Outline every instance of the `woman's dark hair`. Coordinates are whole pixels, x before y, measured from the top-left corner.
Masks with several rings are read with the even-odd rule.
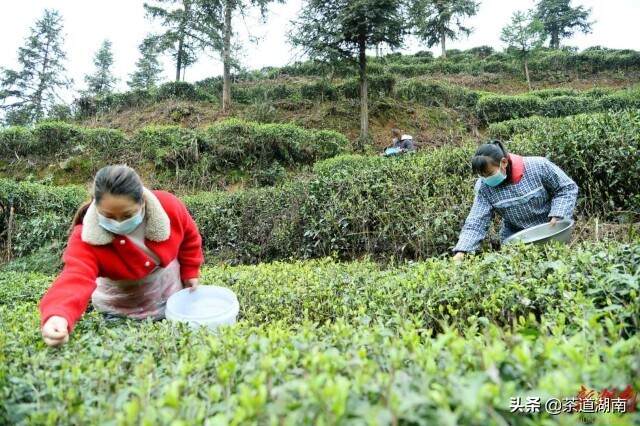
[[[401,135],[401,130],[397,128],[392,128],[391,131],[393,135],[397,135],[399,138]]]
[[[92,195],[92,200],[86,203],[77,210],[72,223],[72,228],[76,225],[81,224],[87,211],[93,200],[98,204],[105,194],[121,196],[127,196],[137,203],[141,203],[143,199],[143,191],[144,187],[141,179],[135,170],[125,165],[113,165],[101,168],[96,174],[93,184]]]
[[[481,174],[487,171],[489,165],[499,166],[502,158],[508,158],[508,153],[502,142],[499,140],[491,140],[479,146],[471,160],[472,168],[474,174]],[[507,168],[507,175],[509,175],[510,162]]]

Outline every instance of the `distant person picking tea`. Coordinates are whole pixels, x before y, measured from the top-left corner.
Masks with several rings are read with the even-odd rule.
[[[68,341],[69,335],[91,300],[95,309],[104,313],[133,318],[163,319],[167,298],[184,287],[196,288],[203,259],[201,236],[195,223],[184,204],[176,196],[164,191],[151,191],[145,187],[135,170],[123,165],[104,167],[96,173],[92,192],[93,199],[79,209],[73,221],[73,225],[63,257],[64,266],[60,274],[39,303],[43,341],[50,346],[58,346]]]
[[[384,152],[380,155],[395,155],[415,151],[415,147],[412,136],[407,134],[403,134],[398,128],[394,128],[391,130],[392,136],[392,145],[386,148]]]

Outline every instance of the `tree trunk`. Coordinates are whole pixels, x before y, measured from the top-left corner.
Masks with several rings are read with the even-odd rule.
[[[524,66],[525,74],[529,90],[530,92],[532,89],[529,72],[528,65],[528,59],[525,55],[524,60]]]
[[[222,107],[222,111],[226,112],[230,109],[231,99],[230,61],[231,39],[231,24],[232,18],[233,0],[226,0],[225,5],[225,18],[224,29],[223,52],[223,86]]]
[[[360,137],[362,142],[368,139],[368,85],[367,76],[366,41],[362,37],[359,43],[359,72],[360,94],[360,116],[361,120],[360,133]]]
[[[446,59],[447,55],[446,54],[446,36],[444,31],[441,31],[440,35],[441,49],[441,56]]]
[[[45,52],[39,79],[38,87],[34,96],[35,100],[35,112],[36,110],[35,122],[41,119],[43,115],[43,110],[42,106],[43,98],[43,94],[46,88],[46,78],[45,76],[48,70],[49,62],[49,55],[51,40],[52,39],[48,38],[45,48]]]
[[[175,80],[176,82],[180,81],[183,52],[183,37],[179,38],[177,55],[176,70],[176,75]]]
[[[559,31],[557,30],[553,30],[551,33],[550,47],[553,49],[559,49]]]
[[[191,0],[184,0],[184,14],[182,18],[181,23],[179,30],[179,37],[177,57],[176,70],[176,81],[180,81],[181,72],[183,64],[184,48],[184,41],[186,29],[188,23],[190,12]]]

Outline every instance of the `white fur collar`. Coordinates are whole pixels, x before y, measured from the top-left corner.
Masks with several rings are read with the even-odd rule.
[[[170,234],[170,221],[168,216],[157,197],[145,187],[142,194],[145,201],[145,238],[154,241],[164,241],[168,239]],[[94,201],[89,207],[83,220],[83,226],[81,236],[82,241],[86,242],[92,245],[101,245],[110,244],[115,236],[112,233],[106,230],[99,225],[97,212]]]

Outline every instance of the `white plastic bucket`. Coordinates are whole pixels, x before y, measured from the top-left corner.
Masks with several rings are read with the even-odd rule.
[[[165,314],[166,320],[186,322],[193,327],[206,326],[213,330],[222,325],[230,325],[236,322],[239,311],[239,303],[235,294],[230,289],[216,286],[205,286],[201,285],[193,292],[186,288],[175,293],[167,299]]]

